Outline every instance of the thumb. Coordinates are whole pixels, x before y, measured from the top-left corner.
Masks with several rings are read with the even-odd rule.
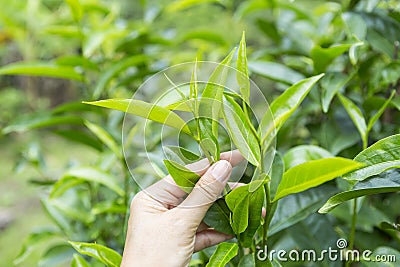
[[[192,191],[187,197],[179,206],[182,212],[188,212],[194,221],[192,221],[200,224],[210,206],[217,200],[224,188],[231,174],[232,170],[232,166],[227,160],[222,160],[217,162],[211,167],[207,171],[199,180],[196,185]]]

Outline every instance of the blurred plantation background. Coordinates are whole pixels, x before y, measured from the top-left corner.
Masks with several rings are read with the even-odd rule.
[[[325,1],[312,0],[194,1],[164,1],[36,0],[12,1],[0,0],[0,125],[1,129],[0,178],[0,266],[63,266],[87,266],[102,266],[100,261],[86,258],[76,252],[67,241],[96,242],[122,253],[125,224],[130,199],[139,189],[130,177],[122,155],[121,134],[123,113],[87,106],[80,102],[110,98],[129,98],[146,79],[166,67],[194,60],[220,61],[237,44],[242,32],[246,31],[247,50],[251,77],[262,90],[268,101],[272,101],[289,86],[302,79],[322,72],[327,73],[280,131],[277,140],[278,150],[290,166],[296,157],[303,161],[334,155],[352,158],[365,147],[387,136],[400,133],[400,63],[399,58],[400,24],[400,3],[395,0],[361,0]],[[399,222],[399,194],[387,194],[365,200],[361,208],[356,247],[373,249],[388,245],[398,256],[400,243],[399,232],[386,232],[380,227],[381,221]],[[330,215],[315,215],[316,209],[322,206],[326,196],[320,196],[313,205],[308,205],[300,223],[277,232],[275,243],[283,247],[303,247],[305,240],[290,237],[291,233],[323,221],[332,240],[348,232],[350,203],[342,206]],[[350,118],[338,96],[338,92],[350,99],[358,109],[356,119]],[[146,176],[145,158],[139,155],[134,171]],[[192,266],[202,266],[209,255],[205,251]],[[368,130],[360,135],[360,126],[354,120],[368,124]],[[315,240],[319,245],[329,241]],[[155,135],[154,146],[160,142]]]

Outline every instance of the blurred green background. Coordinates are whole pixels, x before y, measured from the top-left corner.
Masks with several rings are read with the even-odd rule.
[[[11,266],[30,232],[40,233],[28,239],[25,253],[15,263],[19,266],[60,266],[70,264],[74,250],[65,241],[95,241],[121,252],[124,237],[122,233],[129,199],[138,189],[130,179],[124,163],[103,140],[109,137],[120,147],[122,114],[83,105],[80,101],[122,97],[130,98],[144,80],[165,67],[194,60],[220,61],[237,44],[245,30],[251,77],[270,101],[292,84],[306,77],[323,72],[327,75],[280,132],[278,138],[278,150],[283,153],[295,146],[304,144],[320,146],[333,154],[351,158],[361,150],[362,144],[355,128],[335,95],[339,91],[354,101],[362,110],[366,118],[371,118],[395,89],[395,94],[387,109],[369,134],[369,144],[389,135],[399,133],[400,83],[399,41],[400,37],[400,2],[395,0],[348,0],[338,1],[300,0],[252,0],[248,1],[228,0],[137,1],[119,0],[110,1],[92,0],[0,0],[0,128],[2,132],[0,136],[0,266]],[[115,178],[113,182],[124,188],[126,195],[122,196],[92,181],[84,174],[77,180],[72,181],[66,173],[78,166],[89,166]],[[70,183],[52,198],[48,198],[57,181],[63,178]],[[373,249],[386,242],[399,249],[398,237],[389,241],[377,235],[373,244]],[[359,230],[364,238],[358,246],[370,239],[363,235],[374,233],[375,220]],[[346,232],[346,219],[337,214],[331,226]],[[87,126],[87,120],[104,129],[106,135]],[[145,162],[139,159],[135,170],[142,173]],[[396,211],[391,210],[384,215],[398,221]],[[368,206],[373,217],[381,215],[375,207]],[[398,204],[398,194],[389,199]],[[117,229],[109,230],[111,223]],[[74,258],[74,265],[81,260]]]

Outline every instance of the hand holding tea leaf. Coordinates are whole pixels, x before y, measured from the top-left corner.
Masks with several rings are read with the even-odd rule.
[[[132,202],[125,249],[121,266],[155,266],[162,262],[167,266],[185,266],[189,263],[192,253],[232,238],[232,236],[211,229],[202,221],[207,211],[214,201],[218,199],[231,174],[232,168],[244,159],[238,151],[221,153],[221,160],[211,166],[207,159],[202,160],[186,166],[186,168],[196,173],[201,177],[189,195],[177,185],[169,175],[145,190],[137,194]]]

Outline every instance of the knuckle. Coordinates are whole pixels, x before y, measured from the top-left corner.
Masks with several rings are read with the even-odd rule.
[[[131,202],[130,209],[131,211],[135,210],[139,207],[142,206],[144,201],[146,197],[146,192],[145,194],[142,190],[141,192],[137,193],[134,197]]]

